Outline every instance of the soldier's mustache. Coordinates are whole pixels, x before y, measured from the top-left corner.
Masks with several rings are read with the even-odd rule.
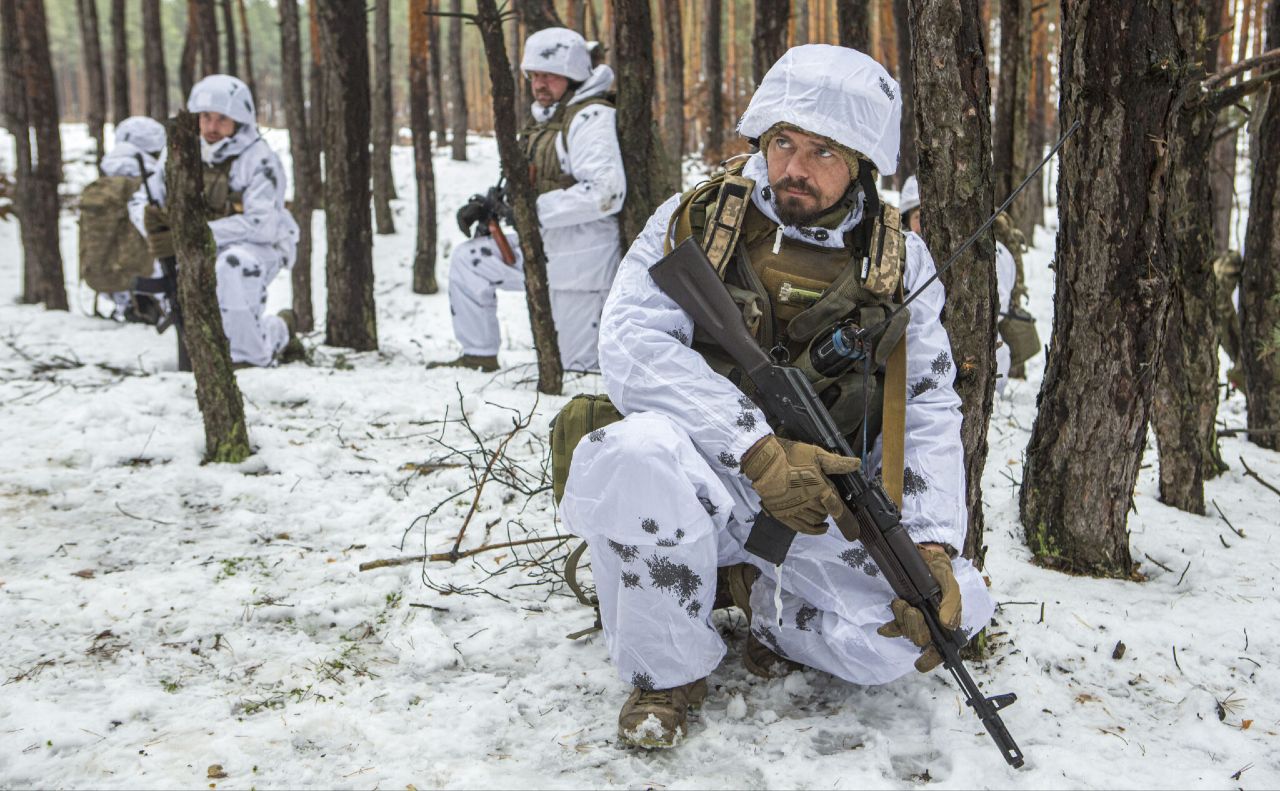
[[[816,192],[809,186],[805,180],[800,180],[790,177],[783,177],[772,186],[775,193],[779,193],[785,190],[792,190],[802,192],[813,197],[817,197]]]

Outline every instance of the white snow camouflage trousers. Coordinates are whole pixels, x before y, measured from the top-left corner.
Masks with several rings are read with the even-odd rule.
[[[462,243],[452,252],[449,273],[449,296],[454,333],[465,355],[494,356],[500,349],[501,336],[497,314],[496,291],[524,291],[525,279],[518,242],[512,233],[507,236],[518,258],[515,267],[504,264],[491,237],[480,236]],[[599,371],[598,350],[599,318],[608,292],[550,289],[549,294],[562,366],[568,371]]]
[[[884,684],[911,672],[920,651],[905,638],[885,639],[875,629],[891,619],[892,590],[861,544],[846,542],[829,519],[825,536],[797,535],[782,569],[781,622],[774,601],[777,569],[742,549],[760,501],[746,478],[733,471],[714,471],[684,431],[664,415],[642,412],[585,436],[575,450],[561,510],[567,528],[589,544],[607,650],[623,682],[644,688],[666,689],[706,677],[718,666],[727,649],[709,619],[715,595],[717,567],[748,561],[763,571],[752,590],[753,632],[778,654],[857,684]],[[987,624],[995,608],[979,572],[966,560],[958,557],[952,564],[964,600],[963,629],[971,635]]]
[[[215,265],[217,294],[224,331],[229,341],[231,360],[235,363],[245,363],[257,366],[269,366],[288,341],[288,330],[283,320],[275,315],[264,316],[268,287],[283,265],[281,253],[272,246],[248,243],[234,243],[218,251]]]

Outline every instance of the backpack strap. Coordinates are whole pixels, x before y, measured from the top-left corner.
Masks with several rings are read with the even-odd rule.
[[[701,245],[722,281],[747,217],[750,198],[755,185],[755,181],[741,176],[742,165],[736,165],[724,173],[696,187],[683,195],[669,224],[663,252],[669,254],[673,247],[696,233],[702,233]]]
[[[582,541],[571,552],[565,562],[564,579],[580,603],[586,606],[592,607],[595,613],[595,621],[593,626],[566,635],[567,639],[575,640],[601,630],[602,626],[598,601],[596,597],[586,595],[577,579],[577,573],[582,557],[589,546],[586,541]]]
[[[882,452],[881,476],[885,492],[901,510],[903,503],[903,495],[905,460],[905,407],[907,387],[907,335],[905,331],[892,351],[886,365],[881,428]]]

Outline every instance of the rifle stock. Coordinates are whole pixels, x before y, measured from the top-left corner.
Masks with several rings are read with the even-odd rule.
[[[803,372],[794,367],[777,364],[756,344],[735,304],[696,241],[691,236],[649,270],[652,278],[693,320],[695,325],[711,335],[751,379],[772,427],[794,438],[846,456],[856,456]],[[879,485],[869,482],[863,471],[830,477],[852,518],[837,520],[837,526],[848,540],[860,540],[897,595],[922,612],[944,662],[1008,763],[1016,768],[1023,765],[1023,757],[997,712],[1017,699],[1012,693],[987,698],[969,674],[958,652],[968,640],[960,630],[947,630],[938,616],[940,589],[902,523],[898,509]],[[796,533],[763,511],[757,515],[745,548],[770,563],[781,564]]]

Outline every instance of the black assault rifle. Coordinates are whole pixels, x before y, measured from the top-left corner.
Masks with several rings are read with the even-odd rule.
[[[159,260],[162,272],[162,276],[149,278],[135,277],[131,289],[136,292],[163,295],[168,303],[169,312],[162,316],[156,325],[157,332],[162,334],[172,325],[175,329],[177,340],[177,370],[183,372],[190,372],[192,368],[184,337],[182,315],[178,298],[177,265],[176,256],[167,256]],[[136,154],[142,177],[142,183],[150,205],[158,205],[149,187],[149,176],[141,154]]]
[[[776,363],[760,348],[745,325],[742,314],[694,238],[688,238],[649,271],[662,290],[689,314],[696,326],[711,335],[750,378],[771,426],[790,437],[848,457],[856,456],[806,376],[799,368]],[[880,486],[867,480],[862,470],[854,473],[829,476],[847,508],[837,525],[848,541],[860,540],[897,595],[924,614],[935,646],[972,707],[1011,766],[1020,768],[1025,760],[998,713],[1017,699],[1013,693],[987,697],[968,673],[958,652],[968,641],[962,631],[945,629],[938,615],[941,590],[902,524],[899,511]],[[781,563],[795,534],[763,510],[757,516],[745,549],[771,562]]]

